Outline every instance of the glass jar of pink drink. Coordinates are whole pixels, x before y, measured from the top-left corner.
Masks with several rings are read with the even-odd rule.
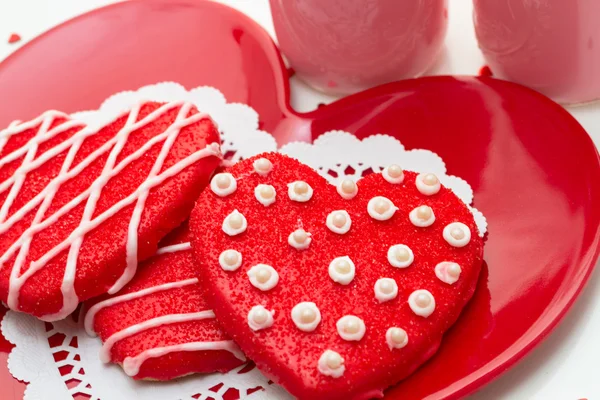
[[[474,20],[478,42],[493,73],[497,77],[517,82],[533,88],[561,103],[572,104],[589,102],[600,98],[600,0],[474,0]]]
[[[421,75],[434,63],[442,47],[447,28],[447,0],[270,0],[275,29],[280,48],[300,78],[321,91],[338,94],[349,94],[380,84]]]

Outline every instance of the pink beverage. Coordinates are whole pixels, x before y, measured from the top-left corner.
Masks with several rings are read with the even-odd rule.
[[[474,0],[474,21],[479,44],[490,67],[495,76],[517,82],[533,88],[562,103],[582,103],[600,99],[600,0]]]
[[[315,88],[330,93],[347,94],[392,81],[419,76],[433,64],[442,47],[447,28],[447,0],[270,0],[275,29],[280,47],[299,76]]]

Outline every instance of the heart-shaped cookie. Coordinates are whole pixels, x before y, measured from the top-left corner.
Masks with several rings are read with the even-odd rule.
[[[108,292],[115,293],[134,276],[138,262],[154,254],[159,240],[186,218],[196,197],[220,162],[219,133],[209,116],[199,112],[191,103],[173,102],[164,104],[141,102],[100,126],[87,126],[59,112],[50,111],[31,121],[13,124],[0,135],[0,299],[12,309],[32,314],[47,320],[59,320],[72,312],[80,301]]]
[[[330,185],[312,169],[286,156],[268,153],[238,163],[225,173],[217,174],[198,200],[191,217],[192,246],[209,302],[225,330],[260,369],[298,398],[361,399],[381,396],[384,389],[407,376],[435,353],[445,332],[456,320],[473,293],[482,263],[483,241],[478,235],[472,215],[466,206],[432,174],[416,174],[391,165],[380,174],[371,174],[358,182],[344,181],[337,188]]]
[[[104,343],[100,355],[104,362],[113,362],[122,365],[126,373],[136,379],[167,380],[195,373],[224,372],[242,364],[245,359],[238,347],[223,333],[216,321],[213,312],[208,308],[192,259],[186,224],[169,235],[161,243],[156,255],[141,264],[138,272],[131,282],[116,295],[100,297],[86,304],[87,311],[84,322],[89,334],[97,333]]]

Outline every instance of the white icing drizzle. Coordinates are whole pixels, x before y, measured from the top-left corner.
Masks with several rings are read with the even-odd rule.
[[[189,279],[167,283],[148,288],[107,299],[96,304],[89,309],[86,313],[84,321],[84,327],[89,336],[96,337],[95,333],[93,329],[94,319],[97,313],[104,308],[147,296],[156,293],[186,286],[197,284],[199,280],[196,278],[191,278]],[[188,242],[162,247],[157,249],[155,256],[163,254],[186,251],[191,249],[191,244]]]
[[[312,241],[311,234],[302,229],[298,229],[291,233],[288,237],[288,244],[298,250],[303,250],[307,249]],[[300,243],[296,238],[297,235],[302,235],[300,236],[306,235],[306,239]]]
[[[85,123],[73,120],[69,120],[70,117],[66,114],[58,111],[51,110],[44,113],[32,120],[27,122],[13,121],[7,129],[0,130],[0,152],[11,137],[33,128],[39,126],[35,136],[31,139],[23,146],[6,155],[0,159],[0,167],[5,165],[27,155],[33,148],[37,152],[39,145],[49,140],[62,133],[74,128],[85,128]],[[1,187],[3,192],[16,181],[14,174],[9,184],[5,181]],[[63,144],[62,152],[68,148],[77,139],[70,138],[68,144]],[[67,119],[50,130],[48,130],[54,123],[57,119]],[[23,172],[26,173],[35,168],[29,169],[23,165]],[[3,211],[1,221],[7,217]],[[50,158],[46,157],[44,162]]]
[[[262,176],[267,176],[271,171],[273,167],[271,161],[265,158],[259,158],[259,159],[254,160],[253,165],[255,172]]]
[[[428,174],[422,173],[416,176],[415,183],[416,187],[418,191],[422,194],[429,196],[436,194],[441,190],[441,184],[438,178],[433,174]],[[426,183],[427,179],[431,179],[434,184],[432,185]]]
[[[37,136],[21,148],[0,159],[0,166],[25,155],[24,162],[12,176],[0,184],[0,193],[11,189],[3,205],[4,213],[0,212],[0,234],[5,232],[26,215],[37,207],[32,223],[0,258],[0,267],[15,256],[9,280],[8,306],[18,311],[20,290],[27,280],[43,268],[57,255],[68,249],[68,255],[61,287],[63,303],[59,312],[41,318],[48,321],[63,319],[76,309],[79,301],[74,288],[79,252],[86,234],[94,229],[126,207],[135,204],[128,228],[126,247],[126,267],[122,275],[109,290],[110,295],[117,292],[134,276],[137,266],[138,228],[149,192],[187,167],[206,157],[220,155],[219,146],[215,143],[195,152],[161,172],[165,160],[181,129],[209,117],[201,112],[187,117],[193,105],[185,102],[173,102],[163,105],[137,122],[137,118],[144,103],[139,103],[118,117],[127,116],[127,121],[121,130],[113,137],[72,168],[73,163],[79,149],[85,139],[97,133],[100,129],[91,126],[85,127],[68,139],[35,158],[39,143],[80,124],[62,124],[55,128],[42,139],[40,135],[44,128],[51,125],[51,119],[65,115],[55,112],[49,112],[40,116],[42,122]],[[134,161],[140,158],[161,141],[162,147],[146,180],[132,193],[95,217],[96,204],[106,183]],[[79,226],[65,239],[29,265],[28,270],[21,274],[33,236],[55,223],[64,215],[85,201],[85,207]],[[58,175],[49,182],[43,190],[8,218],[7,213],[18,194],[26,175],[67,149],[67,153]],[[50,216],[45,215],[61,185],[76,176],[105,153],[109,155],[101,173],[89,187]],[[167,112],[180,106],[176,120],[164,132],[151,138],[142,146],[119,162],[116,162],[131,133],[149,124]],[[8,137],[35,126],[33,122],[11,126],[0,134],[0,144],[4,145]],[[30,162],[25,162],[28,155]]]
[[[243,259],[241,253],[233,249],[229,249],[222,252],[219,257],[219,263],[222,269],[226,271],[236,271],[242,264]],[[228,256],[235,256],[235,262],[231,264],[227,261]]]
[[[144,362],[151,358],[157,358],[171,353],[178,352],[203,351],[209,350],[214,351],[224,350],[230,352],[237,358],[242,361],[246,361],[246,358],[237,345],[231,340],[223,340],[225,341],[205,342],[192,342],[168,346],[149,349],[133,357],[126,357],[123,362],[123,371],[129,376],[136,376]]]
[[[210,186],[211,190],[219,197],[225,197],[231,194],[236,191],[237,187],[237,182],[235,178],[231,173],[218,173],[211,179]],[[227,183],[226,187],[221,187],[220,184],[221,180]]]
[[[291,316],[292,320],[298,329],[304,332],[311,332],[315,330],[319,324],[321,320],[321,314],[319,309],[314,302],[302,302],[294,306],[291,312]]]
[[[108,363],[111,359],[111,349],[117,342],[153,328],[159,327],[165,325],[193,321],[198,321],[206,319],[211,319],[215,318],[214,312],[211,310],[207,310],[194,313],[184,314],[171,314],[153,318],[131,326],[113,334],[105,341],[99,354],[101,362]]]
[[[319,359],[317,365],[317,369],[321,374],[335,378],[339,378],[344,374],[345,370],[344,360],[339,353],[328,349],[329,350],[325,350]]]
[[[468,226],[460,222],[456,222],[448,224],[444,229],[443,234],[444,239],[452,246],[460,248],[466,246],[470,242],[471,238],[471,232]]]
[[[326,219],[326,225],[328,229],[335,233],[340,234],[345,234],[350,230],[352,222],[350,216],[347,211],[343,210],[336,210],[329,213]],[[345,218],[344,225],[338,226],[334,223],[337,215],[341,215]]]
[[[366,331],[366,327],[364,321],[360,318],[356,316],[352,315],[346,315],[341,318],[336,322],[336,326],[338,333],[343,340],[350,341],[359,341],[363,338]]]
[[[158,255],[182,251],[191,250],[191,243],[189,242],[185,242],[187,243],[183,243],[167,246],[162,247],[157,249],[156,255]]]
[[[388,249],[387,256],[388,261],[393,267],[400,268],[407,268],[413,263],[414,259],[414,254],[410,248],[406,245],[402,244],[397,244],[392,246]],[[406,252],[409,258],[399,260],[397,256],[397,252]]]
[[[257,331],[271,327],[273,325],[274,321],[273,317],[274,311],[268,311],[265,307],[261,305],[256,306],[252,307],[248,314],[248,325],[253,331]]]
[[[431,207],[427,206],[421,206],[412,210],[409,214],[409,218],[412,224],[418,227],[427,227],[432,225],[435,221],[435,215]],[[425,207],[431,212],[430,216],[426,219],[422,219],[418,216],[420,207]]]
[[[14,175],[14,181],[5,201],[0,210],[0,221],[4,222],[8,214],[9,210],[20,191],[29,171],[24,171],[24,166],[28,165],[32,162],[36,155],[40,144],[71,128],[80,127],[84,124],[73,121],[66,121],[50,131],[50,126],[54,123],[56,118],[68,118],[68,116],[61,113],[48,112],[33,120],[40,125],[34,137],[24,146],[14,151],[0,160],[0,166],[4,166],[8,162],[16,160],[15,155],[24,156],[24,159]],[[13,124],[7,129],[2,132],[1,146],[2,149],[8,140],[25,126],[29,129],[33,128],[29,122],[20,126]],[[1,191],[4,192],[5,188]]]
[[[451,285],[455,283],[459,278],[462,271],[460,265],[454,262],[449,262],[445,261],[437,264],[435,268],[435,273],[438,278],[443,282]]]
[[[261,203],[263,206],[267,207],[272,204],[276,201],[276,193],[275,188],[271,185],[260,184],[255,187],[254,193],[255,197],[259,203]],[[263,195],[263,191],[268,190],[269,187],[272,191],[272,196],[270,197],[264,197]]]
[[[358,187],[355,182],[349,179],[345,179],[345,180],[339,182],[339,183],[336,188],[337,191],[340,196],[344,199],[349,200],[355,197],[358,193]],[[345,188],[351,189],[353,190],[346,191]]]
[[[290,200],[298,202],[305,202],[309,201],[312,197],[313,193],[313,188],[307,183],[303,181],[296,181],[288,184],[288,195]],[[306,185],[306,191],[303,193],[298,193],[298,189],[297,185],[300,186]]]
[[[386,332],[386,342],[391,350],[404,348],[408,343],[408,337],[407,333],[404,329],[397,327],[390,327]]]
[[[385,197],[381,196],[376,196],[369,200],[367,207],[367,211],[371,218],[381,221],[389,220],[394,214],[398,208],[390,200]],[[379,206],[388,207],[382,210],[378,210]]]
[[[408,301],[409,305],[411,309],[415,314],[423,317],[427,317],[431,315],[435,309],[435,299],[429,291],[422,289],[414,291],[410,295]]]
[[[328,268],[329,275],[332,280],[342,285],[347,285],[354,279],[356,271],[355,265],[352,261],[347,255],[342,257],[336,257],[330,264]]]
[[[276,286],[279,281],[279,276],[276,270],[272,266],[264,264],[257,264],[249,269],[247,272],[250,282],[253,286],[262,291],[267,291],[272,289]]]
[[[247,227],[247,221],[244,215],[242,214],[236,209],[227,216],[224,220],[222,225],[222,229],[227,235],[231,236],[235,236],[242,233],[246,231]],[[232,226],[232,222],[234,218],[241,218],[241,224],[238,226]]]
[[[396,165],[392,165],[394,166],[389,166],[383,169],[382,174],[383,178],[390,183],[395,184],[401,184],[404,180],[404,174],[403,172],[398,176],[393,178],[390,174],[390,167],[395,167],[400,168]]]
[[[395,280],[390,278],[381,278],[376,281],[374,286],[374,290],[375,298],[381,303],[392,300],[397,297],[398,291],[398,286]]]
[[[167,283],[147,288],[108,299],[100,302],[91,307],[87,312],[85,316],[84,323],[85,330],[89,335],[94,337],[96,335],[93,329],[95,317],[99,311],[105,308],[137,299],[156,293],[184,287],[197,284],[199,279],[195,278],[191,278],[185,280]]]

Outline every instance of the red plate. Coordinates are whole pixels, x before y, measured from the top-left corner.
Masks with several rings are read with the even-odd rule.
[[[165,80],[176,81],[190,88],[202,85],[216,86],[231,101],[248,103],[260,113],[262,128],[274,133],[280,145],[293,140],[311,140],[329,129],[344,129],[362,137],[381,132],[396,136],[409,148],[423,147],[435,151],[446,161],[449,173],[465,178],[474,188],[476,205],[488,218],[490,235],[484,252],[487,263],[475,297],[454,328],[448,334],[438,354],[408,380],[388,391],[388,398],[419,399],[457,398],[478,388],[518,361],[550,332],[579,294],[597,259],[600,236],[600,162],[595,148],[584,130],[562,108],[541,95],[520,86],[487,78],[436,77],[395,83],[357,94],[308,114],[297,114],[290,109],[288,80],[279,53],[269,37],[257,24],[238,12],[215,3],[190,0],[148,0],[123,3],[89,13],[52,30],[22,48],[0,65],[0,126],[5,126],[13,119],[28,119],[49,108],[71,111],[96,108],[109,94]],[[10,345],[0,342],[0,398],[8,400],[22,398],[23,385],[12,380],[3,362]]]

